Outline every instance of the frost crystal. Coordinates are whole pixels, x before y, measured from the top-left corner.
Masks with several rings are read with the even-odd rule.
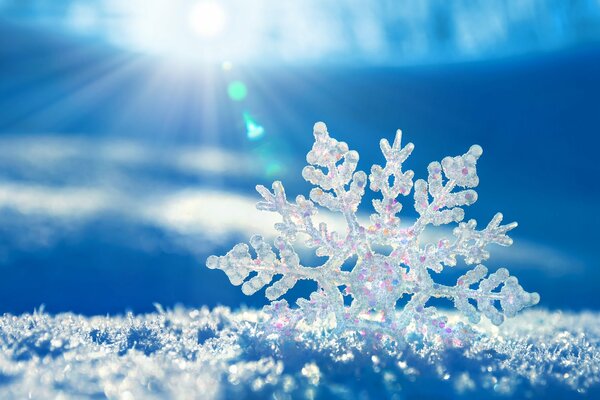
[[[373,200],[374,212],[367,224],[360,224],[356,214],[367,185],[367,173],[356,170],[360,154],[330,136],[324,123],[318,122],[314,127],[315,143],[306,158],[309,165],[302,170],[303,177],[315,186],[310,193],[310,200],[298,195],[295,202],[288,202],[281,181],[274,182],[271,191],[260,185],[256,188],[265,200],[257,204],[257,209],[279,213],[284,220],[274,226],[280,234],[274,241],[278,256],[261,236],[252,236],[250,243],[257,255],[253,258],[246,244],[239,244],[223,257],[208,257],[207,268],[224,270],[233,285],[241,285],[244,293],[250,296],[266,286],[265,296],[272,301],[281,297],[299,281],[304,279],[316,281],[319,288],[306,299],[297,300],[298,308],[290,308],[286,300],[275,301],[265,309],[271,316],[271,325],[279,330],[294,328],[299,322],[335,321],[334,329],[364,331],[398,337],[407,333],[412,323],[412,332],[428,333],[450,343],[459,344],[470,331],[466,325],[450,327],[446,317],[439,316],[434,307],[426,305],[431,298],[448,298],[473,323],[479,322],[481,313],[497,326],[523,308],[539,303],[539,294],[526,292],[505,268],[501,268],[486,277],[488,269],[479,263],[489,258],[488,245],[493,243],[505,246],[513,244],[506,232],[518,226],[516,222],[501,226],[502,214],[496,214],[484,230],[476,230],[476,221],[461,222],[465,216],[463,208],[477,201],[477,193],[472,189],[478,185],[476,166],[483,149],[475,144],[463,155],[429,163],[427,180],[420,179],[413,183],[414,171],[403,171],[403,164],[414,149],[412,142],[401,147],[401,130],[397,134],[392,145],[384,138],[379,144],[387,163],[383,166],[374,165],[368,178],[372,192],[381,192],[381,199]],[[466,264],[478,266],[459,277],[454,287],[435,283],[429,270],[438,273],[457,264],[457,256],[463,258]],[[347,227],[346,233],[330,232],[325,223],[315,225],[313,218],[317,212],[315,203],[344,216]],[[305,237],[307,247],[314,248],[317,255],[327,257],[327,261],[317,267],[303,267],[291,244],[300,236]],[[427,225],[439,225],[459,223],[453,231],[454,238],[440,240],[436,243],[423,244],[423,232]],[[414,207],[419,216],[411,227],[402,226],[397,214],[403,209],[399,197],[409,195],[414,186]],[[356,254],[358,260],[349,272],[341,268]],[[344,296],[351,296],[351,305],[345,305]],[[400,301],[406,304],[400,310],[396,304]],[[277,274],[283,277],[272,283]]]

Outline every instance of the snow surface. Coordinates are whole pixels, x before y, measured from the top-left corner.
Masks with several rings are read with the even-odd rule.
[[[116,399],[181,398],[219,399],[224,398],[361,398],[513,398],[598,398],[600,391],[600,313],[571,313],[528,310],[498,327],[483,323],[476,325],[479,333],[469,345],[451,348],[410,335],[405,342],[350,333],[341,335],[325,334],[321,330],[305,327],[289,333],[265,329],[264,314],[255,310],[244,309],[234,312],[226,308],[164,310],[157,305],[157,312],[144,315],[86,317],[69,313],[55,315],[39,312],[17,316],[6,314],[0,318],[0,398],[112,398]],[[451,318],[460,319],[459,314],[450,314]]]

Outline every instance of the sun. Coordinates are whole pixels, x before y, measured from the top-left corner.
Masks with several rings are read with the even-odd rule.
[[[195,4],[192,8],[189,15],[189,26],[195,34],[204,38],[212,38],[217,36],[223,32],[227,19],[226,13],[223,7],[215,1],[203,1]]]

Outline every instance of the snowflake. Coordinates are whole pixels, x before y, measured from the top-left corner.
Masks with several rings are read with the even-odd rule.
[[[468,332],[469,327],[461,323],[451,329],[446,317],[438,315],[437,310],[426,303],[432,298],[448,298],[473,323],[479,322],[482,314],[498,325],[524,308],[539,303],[539,294],[526,292],[504,267],[487,276],[487,268],[479,263],[489,258],[488,245],[493,243],[505,246],[513,244],[506,232],[516,228],[517,222],[501,225],[502,214],[496,214],[484,230],[476,230],[476,221],[461,222],[465,216],[463,208],[477,201],[477,193],[472,189],[478,185],[476,163],[483,149],[475,144],[463,155],[429,163],[427,180],[420,179],[414,182],[414,206],[419,216],[411,227],[402,226],[397,215],[403,208],[398,196],[408,196],[413,188],[413,170],[402,171],[403,164],[414,149],[412,142],[401,147],[401,133],[399,129],[392,145],[384,138],[379,144],[386,160],[385,166],[374,165],[369,176],[370,190],[381,193],[381,199],[373,200],[374,211],[368,223],[360,223],[356,213],[367,186],[367,173],[356,170],[360,155],[344,143],[331,138],[324,123],[319,122],[314,125],[315,143],[306,158],[309,165],[302,170],[303,177],[315,186],[310,193],[310,200],[301,195],[293,202],[288,201],[281,181],[274,182],[271,191],[260,185],[255,187],[265,200],[257,204],[257,209],[279,213],[284,220],[274,226],[280,234],[274,241],[278,256],[262,236],[254,235],[249,242],[257,254],[252,257],[246,244],[239,244],[223,257],[208,257],[207,268],[224,270],[233,285],[242,285],[243,294],[251,295],[268,285],[264,295],[273,302],[264,309],[270,316],[271,325],[279,330],[292,329],[300,322],[333,321],[332,329],[365,331],[397,337],[406,333],[410,324],[416,332],[429,333],[455,344]],[[430,270],[436,273],[457,264],[457,255],[468,265],[477,264],[475,268],[460,276],[453,287],[434,282]],[[343,234],[329,231],[325,223],[315,224],[313,218],[317,212],[316,204],[343,215],[348,228]],[[298,299],[296,308],[290,308],[286,300],[277,301],[300,280],[315,280],[319,288],[306,299]],[[328,259],[318,267],[303,266],[292,245],[299,235],[306,238],[306,245]],[[439,226],[458,222],[453,232],[454,239],[442,239],[435,243],[423,244],[423,232],[427,225]],[[357,260],[350,271],[341,268],[356,255]],[[350,305],[345,305],[344,296],[350,296]],[[280,274],[282,279],[272,282]]]

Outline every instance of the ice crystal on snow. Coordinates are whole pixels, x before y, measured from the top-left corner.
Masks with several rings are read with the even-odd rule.
[[[93,398],[124,399],[327,399],[450,398],[454,399],[523,398],[563,399],[572,398],[579,392],[592,398],[600,398],[600,313],[577,313],[528,310],[497,328],[483,320],[478,329],[482,334],[474,336],[468,345],[460,348],[440,346],[426,341],[373,340],[373,336],[362,336],[351,330],[334,335],[323,336],[323,331],[307,325],[299,326],[293,336],[267,334],[256,322],[264,318],[263,313],[255,310],[232,311],[221,307],[211,310],[178,308],[142,315],[86,317],[69,313],[51,315],[44,313],[0,316],[0,399],[70,399]],[[453,311],[449,311],[450,319],[464,318]]]
[[[334,320],[336,329],[376,332],[397,337],[407,333],[407,327],[412,323],[418,332],[428,332],[458,345],[469,331],[467,325],[447,326],[447,317],[439,316],[434,307],[426,305],[431,298],[447,298],[473,323],[478,323],[482,314],[497,326],[523,308],[539,303],[539,294],[526,292],[505,268],[490,274],[481,262],[488,259],[487,245],[492,244],[507,246],[513,242],[506,234],[518,225],[514,222],[502,226],[502,214],[497,213],[483,230],[476,230],[476,220],[463,221],[465,207],[477,201],[477,194],[473,189],[479,182],[476,166],[483,149],[474,144],[465,154],[429,164],[427,180],[420,179],[413,183],[414,171],[403,171],[403,164],[414,149],[413,143],[401,146],[401,131],[397,133],[392,145],[385,139],[381,140],[380,146],[386,161],[384,166],[374,165],[368,178],[364,171],[356,171],[360,155],[344,143],[330,137],[323,122],[314,125],[315,143],[306,158],[309,165],[302,170],[303,177],[315,186],[310,193],[310,200],[301,195],[293,202],[288,201],[281,181],[273,182],[272,191],[260,185],[256,189],[265,200],[257,204],[257,209],[279,213],[284,220],[275,226],[279,234],[274,243],[278,256],[262,236],[255,235],[249,241],[257,256],[253,258],[246,244],[239,244],[223,257],[208,257],[207,268],[224,270],[233,285],[241,285],[245,295],[252,295],[266,286],[265,296],[274,302],[265,309],[271,316],[271,324],[279,330],[293,328],[299,323]],[[278,300],[300,280],[317,281],[318,289],[307,299],[297,300],[298,308],[290,308],[286,300]],[[438,273],[457,264],[457,257],[463,257],[465,264],[477,266],[460,277],[453,287],[436,283],[431,272]],[[347,225],[346,232],[331,232],[325,223],[315,224],[313,217],[318,213],[315,203],[334,212],[341,213]],[[292,244],[300,237],[306,238],[306,245],[328,259],[318,267],[302,266]],[[382,193],[380,199],[373,200],[374,211],[368,224],[360,224],[357,211],[369,179],[371,191]],[[423,244],[422,233],[428,225],[437,226],[458,223],[453,232],[454,239],[441,239],[436,243]],[[403,207],[398,198],[408,196],[412,190],[418,218],[411,226],[401,226],[398,214]],[[358,260],[349,272],[341,267],[356,254]],[[402,299],[407,304],[401,309],[397,309],[397,302]],[[345,305],[343,296],[351,296],[351,305]],[[281,279],[272,282],[277,275],[282,275]]]

